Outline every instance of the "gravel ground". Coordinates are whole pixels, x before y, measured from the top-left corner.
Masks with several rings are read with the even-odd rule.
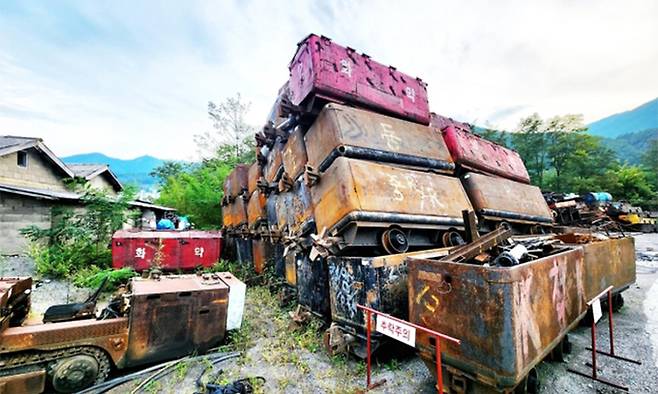
[[[196,378],[204,374],[204,382],[211,376],[219,376],[219,382],[244,377],[264,376],[267,382],[256,392],[275,393],[352,393],[364,386],[365,367],[363,362],[344,358],[329,358],[319,344],[320,338],[317,330],[290,327],[290,317],[279,308],[275,297],[262,287],[249,290],[247,302],[246,325],[237,336],[236,341],[244,352],[241,358],[219,364],[211,368],[205,361],[178,363],[169,375],[145,387],[145,392],[192,393],[196,391]],[[658,234],[636,234],[637,268],[637,283],[624,293],[625,305],[615,316],[615,349],[618,354],[640,360],[642,365],[631,364],[601,356],[597,358],[600,375],[615,382],[627,385],[632,393],[655,393],[658,382],[658,250]],[[588,370],[584,363],[590,360],[591,353],[585,349],[590,343],[590,330],[586,327],[580,327],[569,333],[574,350],[563,363],[546,362],[539,365],[538,369],[542,385],[541,393],[613,393],[621,391],[567,372],[568,367]],[[387,383],[373,391],[383,393],[434,393],[434,383],[424,364],[416,357],[403,351],[392,351],[394,358],[378,360],[373,372],[373,380],[387,379]],[[77,288],[62,281],[50,281],[35,289],[33,295],[33,309],[36,315],[51,304],[65,302],[68,294],[70,300],[83,300],[90,290]],[[34,266],[30,259],[15,257],[0,263],[0,274],[6,276],[33,274]],[[598,342],[603,350],[608,347],[607,318],[605,314],[598,326]],[[115,388],[114,393],[129,392],[135,384],[129,384]]]

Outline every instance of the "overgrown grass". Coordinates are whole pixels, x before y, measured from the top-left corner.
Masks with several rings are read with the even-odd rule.
[[[81,287],[96,288],[108,277],[108,283],[106,284],[105,291],[111,291],[117,289],[120,285],[125,284],[133,277],[138,274],[131,268],[122,268],[117,270],[111,269],[102,269],[94,265],[90,267],[84,268],[75,273],[73,279],[74,284]]]

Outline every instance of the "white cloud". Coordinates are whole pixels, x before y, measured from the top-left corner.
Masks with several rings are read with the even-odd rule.
[[[310,32],[323,34],[428,82],[431,109],[464,120],[513,128],[520,117],[536,111],[545,117],[565,113],[583,113],[587,122],[632,107],[656,97],[658,90],[658,23],[658,3],[651,1],[564,1],[542,2],[515,1],[425,2],[313,2],[294,0],[285,2],[257,1],[181,2],[81,2],[70,5],[0,5],[0,133],[42,136],[59,155],[97,151],[124,158],[147,154],[168,158],[192,158],[195,154],[192,135],[210,126],[205,111],[207,100],[219,101],[238,92],[253,103],[249,120],[257,126],[263,122],[278,89],[288,76],[287,65],[300,39]]]

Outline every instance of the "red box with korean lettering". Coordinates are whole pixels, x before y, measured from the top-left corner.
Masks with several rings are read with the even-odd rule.
[[[163,270],[193,270],[198,267],[212,267],[219,259],[221,248],[221,231],[130,231],[120,230],[113,235],[112,244],[112,264],[115,269],[127,267],[132,268],[137,271],[141,271],[157,267]]]
[[[439,115],[433,114],[431,126],[441,129],[444,140],[456,165],[465,169],[501,177],[524,183],[530,183],[530,177],[521,156],[514,150],[507,148],[474,134],[467,124],[454,121]]]
[[[308,109],[314,107],[314,100],[356,104],[381,112],[427,125],[430,121],[430,116],[426,84],[421,80],[398,71],[393,66],[387,66],[372,60],[367,55],[358,53],[352,48],[339,46],[329,38],[312,34],[298,44],[297,51],[289,65],[290,75],[289,86],[291,104]]]

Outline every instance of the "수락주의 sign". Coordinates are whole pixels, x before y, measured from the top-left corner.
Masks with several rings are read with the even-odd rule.
[[[376,320],[376,331],[381,333],[406,344],[412,347],[415,347],[416,332],[416,328],[381,315],[377,315]]]

